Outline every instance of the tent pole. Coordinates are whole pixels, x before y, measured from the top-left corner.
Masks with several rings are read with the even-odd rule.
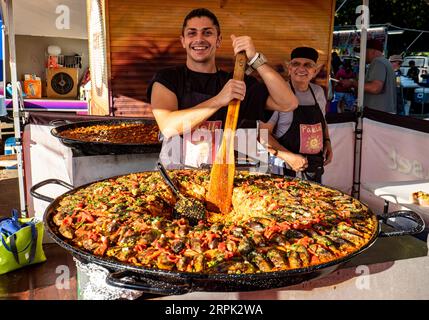
[[[6,30],[8,34],[9,52],[9,60],[11,77],[12,89],[13,115],[17,157],[17,165],[19,189],[20,205],[21,217],[27,217],[27,209],[25,195],[24,173],[23,166],[22,141],[21,136],[20,110],[18,96],[18,88],[16,64],[15,36],[13,16],[13,9],[12,0],[2,0],[2,11],[7,13],[2,16],[5,18],[4,25],[6,26]]]
[[[356,126],[355,131],[355,161],[354,166],[353,179],[352,196],[359,199],[360,195],[360,187],[361,165],[362,136],[362,124],[364,101],[365,68],[366,53],[367,31],[369,24],[369,0],[363,0],[362,4],[364,9],[363,14],[363,20],[360,25],[360,51],[359,74],[357,107],[357,111],[358,117]]]

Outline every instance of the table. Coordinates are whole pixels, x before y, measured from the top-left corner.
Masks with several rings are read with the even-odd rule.
[[[385,200],[384,213],[388,213],[389,203],[395,203],[415,212],[420,215],[425,222],[427,230],[429,227],[429,207],[424,207],[419,205],[413,204],[410,195],[414,192],[418,191],[429,192],[429,180],[414,180],[412,181],[381,182],[367,183],[362,183],[362,188],[371,193]]]

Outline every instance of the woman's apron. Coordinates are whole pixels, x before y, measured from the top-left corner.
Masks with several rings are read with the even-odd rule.
[[[278,139],[279,143],[292,152],[296,154],[300,154],[306,157],[308,161],[308,168],[303,172],[304,178],[312,181],[321,182],[321,177],[324,171],[323,168],[324,130],[326,126],[323,115],[311,86],[308,87],[315,102],[314,105],[299,105],[293,112],[293,119],[291,125],[285,134]],[[288,167],[284,167],[284,174],[295,177],[297,173]],[[292,83],[290,83],[292,91],[295,93]]]

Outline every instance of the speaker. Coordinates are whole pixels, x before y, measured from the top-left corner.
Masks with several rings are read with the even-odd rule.
[[[69,98],[76,99],[78,94],[78,68],[67,68],[62,67],[58,68],[47,68],[47,98]]]

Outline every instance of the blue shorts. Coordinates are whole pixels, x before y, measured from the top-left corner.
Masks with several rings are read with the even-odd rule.
[[[334,100],[332,100],[337,102],[337,106],[342,100],[344,100],[345,106],[345,110],[350,111],[354,111],[354,104],[356,99],[352,93],[336,92],[334,94]]]

